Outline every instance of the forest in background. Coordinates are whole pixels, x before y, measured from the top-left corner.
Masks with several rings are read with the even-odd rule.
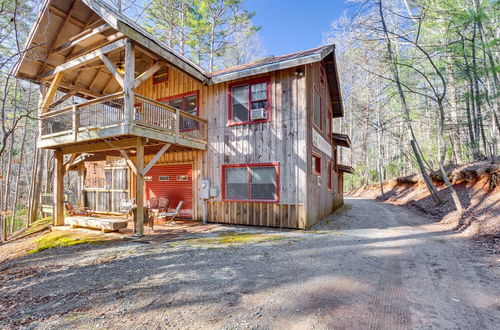
[[[500,85],[499,76],[499,2],[492,0],[425,0],[421,1],[399,0],[352,1],[354,14],[346,15],[335,21],[324,35],[324,43],[335,43],[346,117],[335,123],[336,130],[351,136],[352,148],[342,154],[341,161],[356,168],[355,174],[346,178],[346,190],[416,173],[425,174],[453,164],[461,164],[476,160],[498,159],[499,123],[498,96]]]
[[[431,191],[435,188],[428,178],[431,171],[443,171],[451,164],[463,163],[479,159],[498,159],[499,120],[498,116],[499,68],[499,3],[493,0],[384,0],[352,1],[350,12],[334,22],[324,36],[324,44],[335,43],[346,117],[334,121],[335,131],[351,135],[352,149],[341,151],[341,162],[356,169],[355,175],[346,177],[346,190],[414,173],[421,173]],[[41,4],[41,0],[3,0],[0,7],[0,114],[2,121],[0,140],[0,206],[5,235],[14,233],[36,219],[41,194],[51,198],[53,161],[51,152],[36,150],[37,128],[38,86],[14,79],[10,73],[22,54],[24,42]],[[258,34],[259,27],[253,25],[252,19],[257,13],[244,11],[240,0],[107,0],[116,9],[154,33],[172,47],[209,71],[248,62],[265,55]],[[76,183],[75,175],[66,175],[66,184],[69,188]],[[79,102],[72,98],[66,102]]]

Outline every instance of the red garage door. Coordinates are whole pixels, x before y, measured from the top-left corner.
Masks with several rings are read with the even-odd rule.
[[[163,165],[155,166],[146,174],[145,191],[146,200],[152,197],[167,197],[170,201],[170,209],[174,209],[182,199],[184,202],[181,212],[181,217],[192,218],[192,164],[183,164],[181,165]]]

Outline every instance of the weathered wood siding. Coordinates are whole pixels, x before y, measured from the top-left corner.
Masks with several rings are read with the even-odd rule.
[[[332,192],[327,189],[328,172],[327,174],[328,159],[333,162],[333,153],[325,154],[312,145],[312,137],[312,89],[315,84],[319,87],[324,105],[322,122],[327,123],[327,110],[330,103],[326,78],[324,88],[320,84],[320,64],[316,63],[301,68],[306,74],[301,77],[294,75],[296,68],[288,69],[252,77],[271,77],[271,122],[228,126],[228,98],[229,84],[247,79],[207,86],[200,83],[174,68],[169,67],[169,81],[154,86],[151,78],[141,85],[136,92],[150,98],[159,99],[195,91],[199,91],[199,115],[208,120],[208,147],[206,152],[194,152],[182,161],[190,161],[193,165],[193,211],[195,219],[202,220],[202,201],[199,197],[200,179],[207,178],[211,180],[211,185],[217,189],[219,195],[208,202],[208,217],[211,222],[295,228],[306,228],[329,214],[343,203],[339,187],[338,173],[333,173]],[[280,194],[279,203],[227,202],[222,199],[222,164],[266,163],[279,161],[280,171]],[[311,159],[312,151],[322,156],[322,170],[319,178],[311,173]],[[167,152],[158,163],[165,164],[178,162],[181,155]],[[327,141],[332,142],[327,133],[328,125],[324,124],[321,133]]]
[[[307,193],[308,202],[306,214],[307,222],[307,228],[328,215],[343,204],[343,198],[339,190],[338,172],[333,171],[332,178],[333,182],[332,187],[332,191],[328,190],[328,161],[332,161],[332,168],[334,159],[333,155],[334,149],[332,148],[332,153],[326,154],[313,145],[312,136],[313,130],[317,130],[333,147],[333,144],[329,135],[327,121],[333,119],[327,115],[330,104],[330,96],[328,92],[328,83],[326,79],[324,86],[321,85],[320,78],[320,62],[306,65],[306,69],[307,113],[306,127],[309,133],[307,136]],[[317,87],[321,95],[323,108],[321,121],[324,123],[321,131],[313,125],[313,103],[312,99],[315,86]],[[312,174],[312,154],[314,153],[321,156],[321,175]]]
[[[204,163],[203,176],[210,179],[213,187],[217,188],[219,195],[209,203],[209,221],[216,222],[280,227],[305,228],[304,209],[306,194],[306,152],[305,109],[306,105],[305,90],[305,78],[294,76],[294,68],[252,78],[269,76],[271,80],[271,118],[270,122],[231,126],[227,126],[228,118],[228,83],[208,86],[206,103],[203,104],[208,121],[209,133],[209,142],[208,151],[204,153]],[[229,202],[223,201],[221,194],[222,188],[222,164],[264,163],[279,162],[280,172],[280,192],[279,203]]]

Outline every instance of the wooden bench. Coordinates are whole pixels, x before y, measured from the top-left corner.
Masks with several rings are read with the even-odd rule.
[[[109,232],[113,232],[123,228],[127,228],[127,220],[123,219],[107,219],[92,217],[76,216],[71,217],[65,217],[65,223],[73,228],[79,228],[77,227],[85,228],[98,229],[105,233]]]

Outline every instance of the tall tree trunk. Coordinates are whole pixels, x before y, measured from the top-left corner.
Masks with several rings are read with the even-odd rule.
[[[436,189],[424,167],[416,140],[411,121],[410,112],[409,108],[407,104],[405,95],[402,88],[399,75],[399,71],[397,67],[392,48],[392,42],[391,42],[383,11],[383,5],[382,0],[378,0],[379,12],[383,29],[385,36],[391,72],[395,81],[403,112],[405,120],[411,136],[411,143],[421,174],[432,197],[437,204],[441,204],[442,201]]]
[[[381,132],[381,127],[380,110],[380,106],[377,106],[377,139],[378,149],[377,166],[380,188],[382,197],[384,195],[383,184],[383,180],[382,161],[381,163],[382,157],[382,153]]]
[[[22,167],[23,169],[24,151],[26,138],[28,122],[28,118],[26,117],[24,122],[24,126],[21,145],[20,151],[19,153],[20,157],[17,174],[14,192],[14,197],[12,209],[11,224],[10,230],[12,234],[14,232],[15,220],[17,212],[17,207],[19,195],[19,186],[21,175]]]

